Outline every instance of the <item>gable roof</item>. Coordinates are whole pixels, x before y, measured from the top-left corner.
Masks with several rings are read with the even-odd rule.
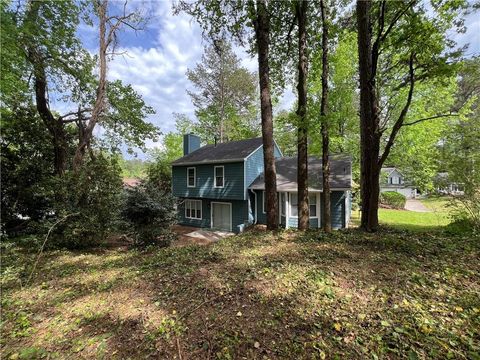
[[[222,143],[216,145],[210,144],[204,146],[183,157],[172,162],[172,166],[179,165],[189,165],[207,163],[214,163],[229,162],[242,161],[263,144],[262,137]]]
[[[403,174],[398,168],[394,167],[382,167],[381,170],[381,172],[387,173],[388,177],[389,176],[395,171],[396,171],[401,175],[403,176]]]
[[[275,160],[276,169],[277,191],[297,191],[297,157],[290,157],[288,158],[280,158]],[[331,189],[351,189],[351,159],[349,156],[339,155],[331,157],[330,164],[330,183]],[[308,180],[309,190],[320,191],[323,189],[322,182],[322,160],[314,157],[309,157],[308,162]],[[254,181],[249,188],[255,190],[264,190],[265,188],[263,172]]]

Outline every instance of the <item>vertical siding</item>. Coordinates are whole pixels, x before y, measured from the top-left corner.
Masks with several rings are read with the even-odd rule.
[[[183,201],[178,207],[177,215],[179,224],[204,228],[211,228],[211,202],[223,202],[232,204],[232,232],[238,233],[240,229],[240,225],[244,224],[248,222],[248,202],[243,200],[226,201],[215,199],[202,199],[202,220],[190,219],[185,218],[185,209]]]
[[[331,218],[332,228],[337,229],[345,227],[345,192],[341,191],[332,191],[331,194]]]
[[[244,200],[244,162],[230,163],[221,164],[224,168],[224,188],[214,188],[214,167],[220,164],[207,164],[187,166],[172,166],[172,194],[177,197],[200,198],[208,198],[226,200]],[[187,167],[196,167],[196,186],[192,188],[187,187]]]

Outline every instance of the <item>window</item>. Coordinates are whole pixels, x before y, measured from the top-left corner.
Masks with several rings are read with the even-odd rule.
[[[309,207],[310,217],[317,217],[317,207],[316,194],[312,194],[314,195],[309,195]]]
[[[298,197],[296,193],[292,193],[291,195],[290,193],[290,213],[291,217],[298,217]]]
[[[189,219],[202,219],[202,201],[200,200],[185,200],[185,217]]]
[[[285,200],[285,193],[281,193],[280,196],[280,204],[281,212],[281,216],[285,216],[286,207]]]
[[[214,169],[214,187],[219,188],[223,188],[224,186],[224,167],[222,166],[215,166]]]
[[[195,187],[196,185],[196,171],[195,167],[190,167],[188,168],[187,169],[187,187]]]
[[[298,217],[298,198],[297,193],[291,193],[290,196],[290,213],[291,217]],[[317,216],[317,207],[316,194],[312,194],[314,195],[309,195],[309,204],[310,218],[316,218]]]

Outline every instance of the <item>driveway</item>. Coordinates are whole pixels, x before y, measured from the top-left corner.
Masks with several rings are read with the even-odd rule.
[[[173,242],[172,245],[177,247],[189,245],[193,244],[202,245],[207,245],[218,241],[226,237],[234,235],[234,233],[227,232],[221,231],[216,231],[193,227],[180,225],[173,225],[172,230],[178,234],[178,239]]]
[[[431,210],[426,207],[422,202],[417,199],[408,199],[406,200],[405,209],[407,210],[417,212],[431,212]]]

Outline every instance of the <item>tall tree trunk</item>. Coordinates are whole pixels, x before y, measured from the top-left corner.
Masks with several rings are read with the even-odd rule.
[[[370,18],[371,4],[371,0],[357,0],[356,8],[357,16],[358,39],[359,72],[360,78],[360,124],[361,146],[361,202],[362,206],[361,223],[361,227],[367,231],[376,231],[378,228],[378,205],[380,168],[379,164],[380,142],[380,137],[377,99],[375,85],[375,79],[377,55],[372,53],[372,26]]]
[[[298,157],[297,172],[298,194],[298,230],[307,230],[309,226],[308,184],[308,151],[307,147],[308,127],[306,112],[307,98],[307,65],[306,42],[306,29],[308,1],[296,1],[296,13],[298,21],[298,82],[297,86],[298,94],[298,106],[297,110],[298,122]]]
[[[256,19],[254,23],[255,27],[256,41],[258,56],[261,111],[264,161],[265,194],[266,196],[267,229],[274,230],[278,228],[278,213],[276,189],[276,174],[274,152],[273,129],[273,118],[270,87],[269,70],[270,21],[265,0],[256,0]]]
[[[79,141],[73,161],[73,167],[74,171],[78,171],[82,164],[87,147],[89,147],[93,136],[93,131],[96,125],[99,121],[105,109],[106,95],[107,54],[108,46],[111,41],[113,41],[114,33],[111,29],[107,37],[106,31],[107,23],[107,14],[108,0],[103,0],[98,3],[97,9],[99,20],[99,81],[96,93],[96,99],[90,120],[84,129],[83,136]]]
[[[36,108],[42,120],[52,137],[52,143],[54,155],[54,170],[56,175],[61,176],[64,174],[67,164],[67,148],[66,133],[62,119],[54,117],[49,107],[47,92],[47,80],[44,60],[44,56],[36,46],[34,38],[25,38],[27,51],[27,60],[32,64],[33,72]],[[42,1],[29,1],[26,16],[27,22],[36,23],[40,6]]]
[[[329,234],[332,230],[331,222],[330,189],[330,172],[329,149],[329,126],[327,116],[328,92],[328,75],[329,71],[328,48],[328,31],[329,29],[327,21],[326,10],[324,0],[320,1],[322,24],[322,88],[321,107],[320,111],[321,119],[322,147],[322,172],[323,176],[322,183],[323,187],[322,200],[323,230]]]

